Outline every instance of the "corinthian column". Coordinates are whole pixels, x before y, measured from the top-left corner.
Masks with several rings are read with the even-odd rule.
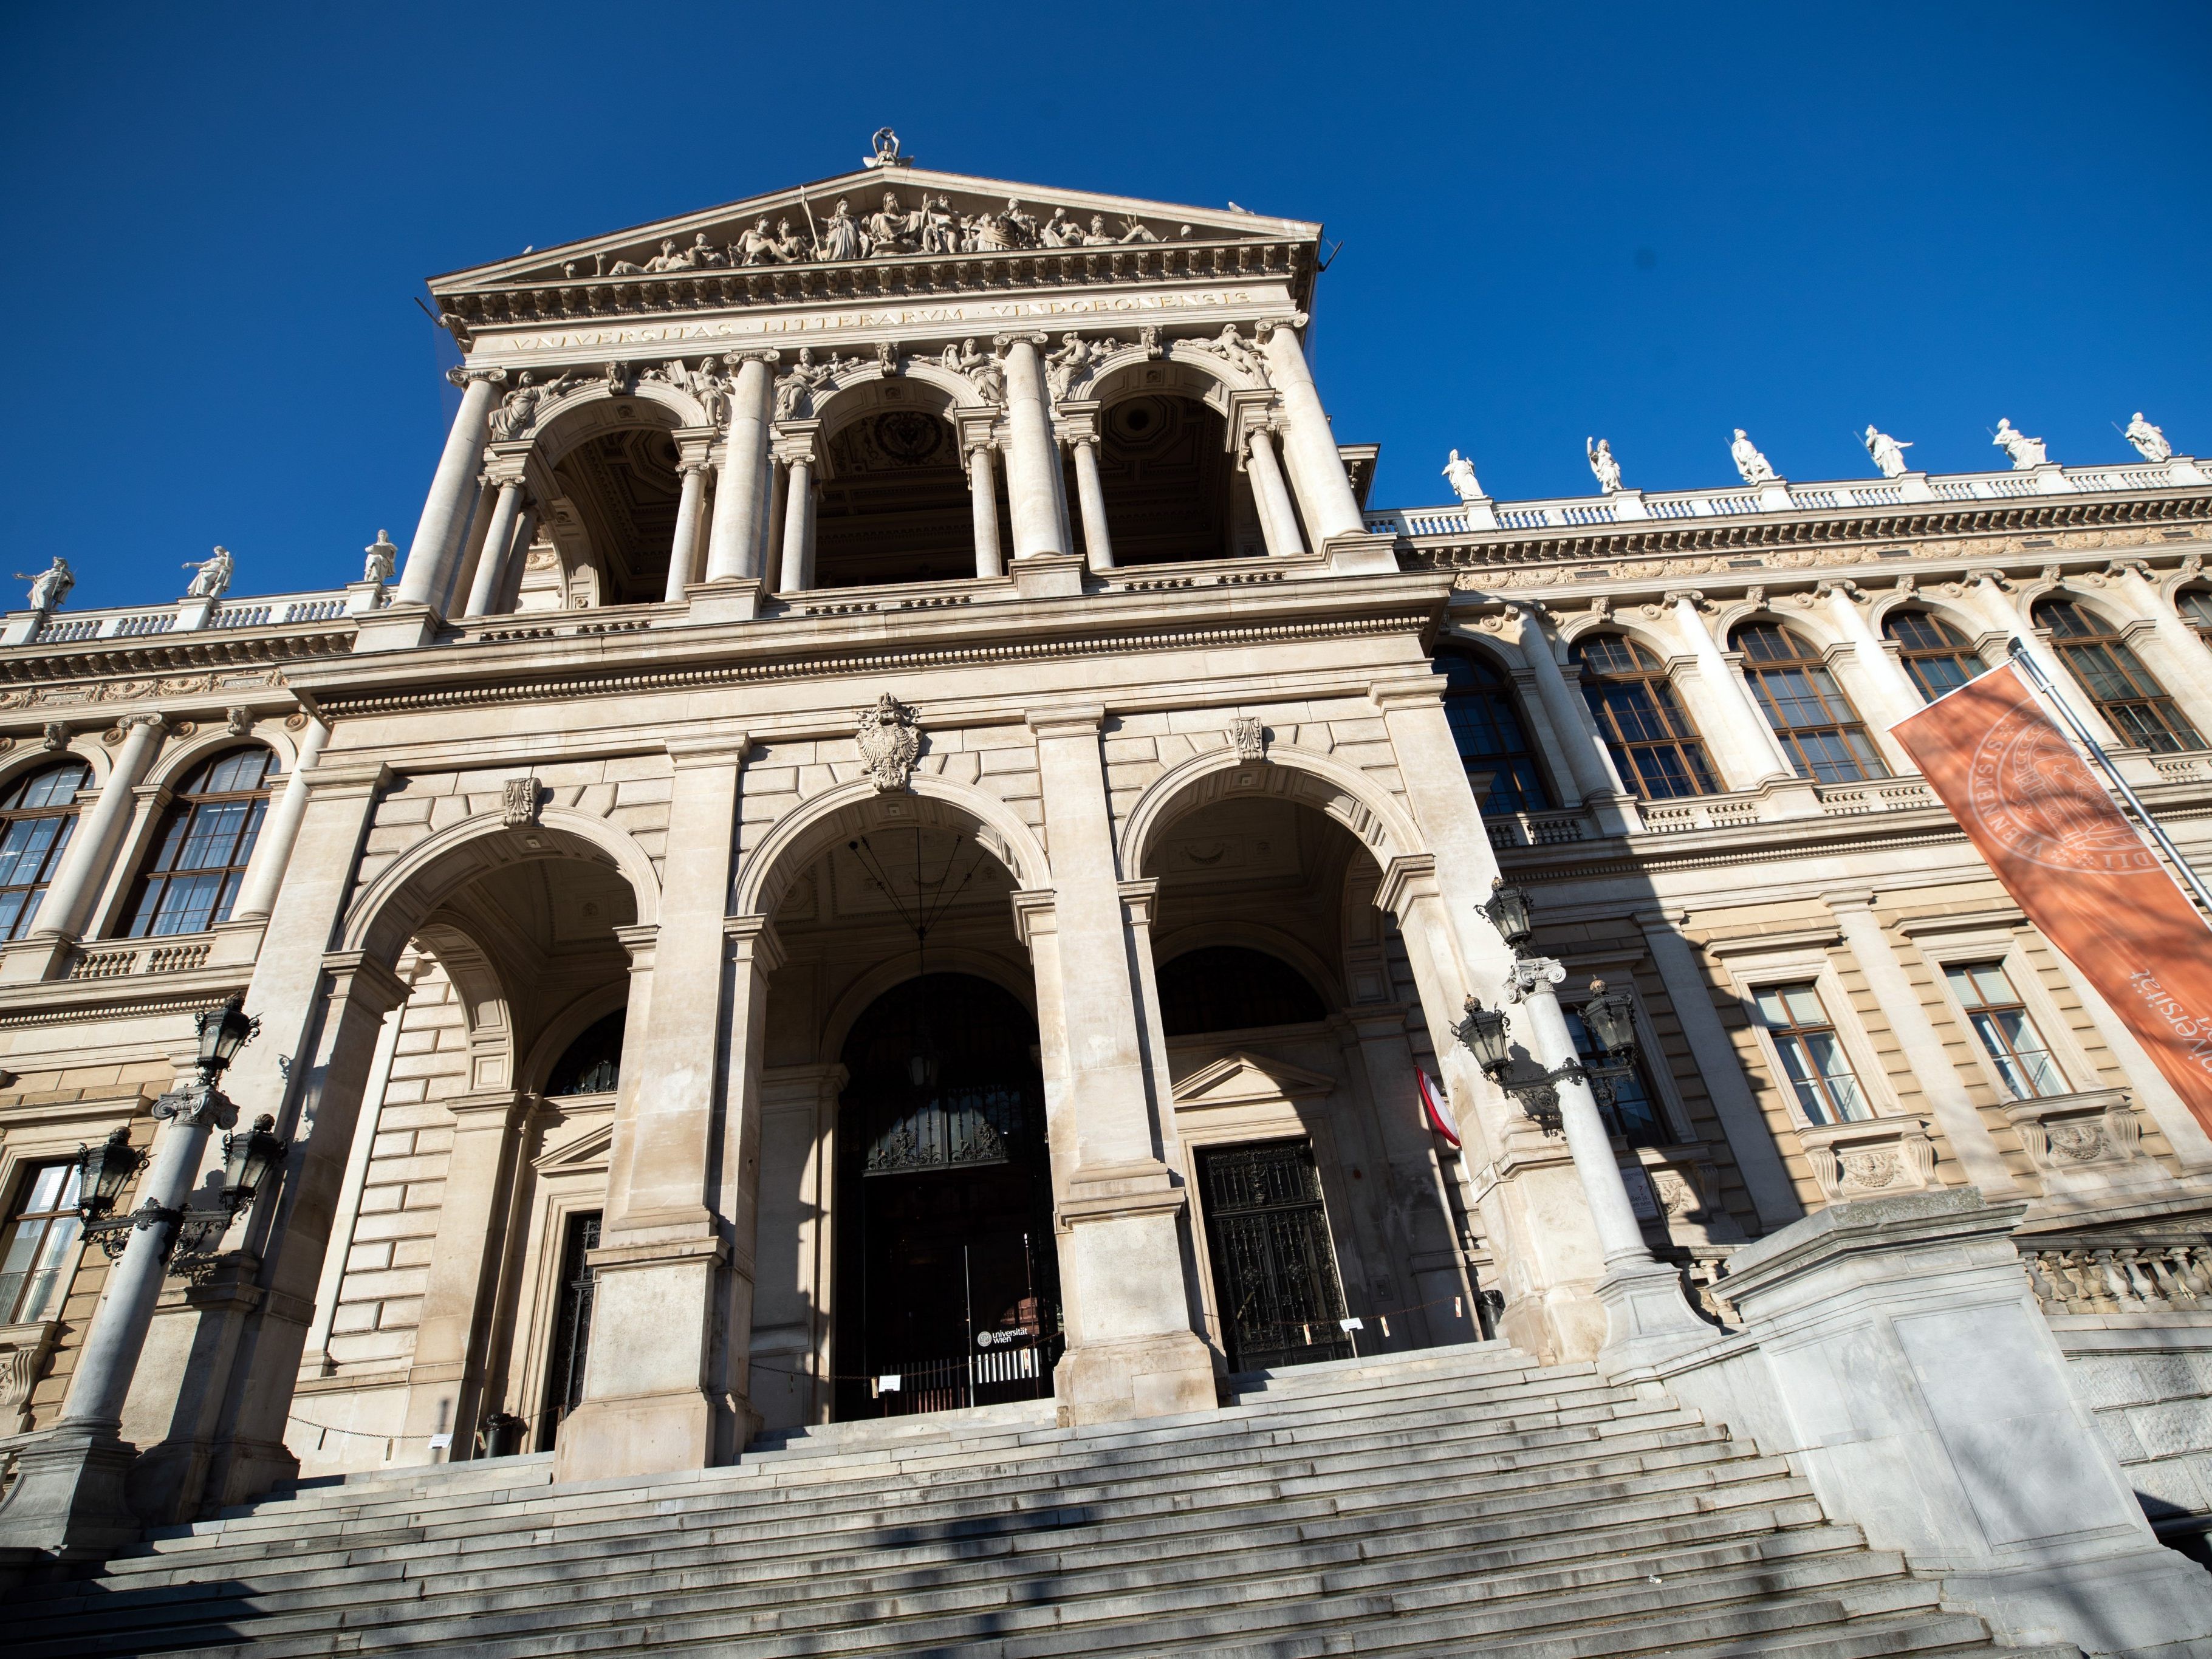
[[[326,744],[331,731],[324,723],[311,717],[298,747],[295,765],[260,830],[233,914],[234,921],[265,918],[272,910],[308,801],[307,776]]]
[[[452,426],[404,567],[394,602],[400,604],[428,604],[443,590],[453,557],[465,534],[476,500],[475,479],[496,386],[507,378],[504,368],[478,369],[462,368],[448,371],[448,380],[465,389],[461,404]]]
[[[774,351],[734,354],[726,361],[736,371],[732,389],[730,422],[717,490],[705,579],[710,582],[760,576],[758,562],[766,512]]]
[[[1071,440],[1088,568],[1095,572],[1111,569],[1115,565],[1097,460],[1096,438],[1085,436]]]
[[[1338,535],[1363,533],[1365,529],[1325,412],[1302,351],[1295,325],[1304,320],[1303,317],[1260,325],[1259,331],[1271,379],[1279,392],[1284,410],[1284,446],[1291,483],[1313,536],[1323,544]]]
[[[994,445],[985,438],[970,442],[967,454],[975,552],[975,575],[985,579],[1003,574],[1001,539],[994,463]]]
[[[1267,550],[1271,556],[1293,556],[1304,553],[1294,507],[1278,461],[1273,432],[1255,426],[1247,435],[1248,475],[1251,480]]]
[[[1067,554],[1060,474],[1037,349],[1046,336],[1024,334],[998,337],[1004,359],[1009,434],[1007,474],[1015,557]]]
[[[91,905],[103,884],[133,807],[132,792],[148,771],[167,729],[161,715],[142,713],[125,719],[125,737],[106,781],[97,792],[89,810],[82,811],[56,874],[34,913],[32,936],[52,935],[74,940],[84,929]]]
[[[464,617],[474,618],[488,615],[502,583],[511,543],[525,497],[524,480],[520,475],[500,481],[497,500],[464,609]]]
[[[684,461],[679,469],[681,480],[677,522],[672,542],[668,573],[664,594],[665,603],[679,603],[684,599],[684,587],[692,580],[696,557],[707,464],[703,459]]]

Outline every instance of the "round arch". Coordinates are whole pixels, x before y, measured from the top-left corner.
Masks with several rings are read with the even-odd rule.
[[[1154,846],[1166,829],[1183,817],[1216,801],[1242,796],[1272,796],[1313,807],[1345,826],[1382,866],[1399,857],[1427,851],[1404,806],[1370,780],[1329,757],[1285,745],[1271,749],[1263,761],[1243,760],[1228,745],[1194,756],[1156,779],[1131,808],[1122,824],[1115,854],[1122,879],[1139,878]]]
[[[1631,622],[1616,615],[1589,612],[1561,623],[1557,629],[1562,642],[1571,647],[1593,634],[1612,633],[1631,640],[1654,655],[1664,665],[1689,654],[1689,647],[1681,641],[1666,636],[1639,622]],[[1571,662],[1561,670],[1572,683],[1575,665]]]
[[[258,730],[240,737],[220,725],[198,732],[167,749],[146,772],[143,784],[171,788],[196,767],[226,751],[259,746],[270,751],[278,762],[278,782],[288,777],[296,763],[296,749],[289,742],[280,746]]]
[[[515,1072],[516,1087],[524,1091],[542,1094],[552,1070],[575,1040],[599,1019],[628,1006],[632,988],[628,977],[579,995],[551,1016],[523,1054]]]
[[[1118,350],[1099,362],[1082,386],[1080,402],[1096,404],[1102,410],[1124,399],[1141,396],[1182,396],[1205,404],[1225,417],[1230,410],[1229,392],[1264,389],[1231,370],[1224,361],[1200,353],[1163,358],[1136,346]]]
[[[71,759],[84,763],[91,771],[91,788],[104,787],[113,771],[113,755],[88,733],[74,737],[59,750],[48,750],[42,745],[25,747],[0,758],[0,793],[11,787],[17,779],[44,766]]]
[[[888,822],[957,830],[964,817],[978,842],[1012,872],[1020,888],[1035,890],[1051,886],[1050,867],[1041,844],[1025,823],[1000,800],[931,772],[915,772],[910,781],[910,794],[886,795],[865,777],[834,787],[786,813],[744,859],[738,878],[732,915],[773,915],[793,880],[830,846]],[[895,811],[892,802],[908,809]]]
[[[419,927],[412,937],[419,952],[437,963],[453,988],[463,1010],[470,1060],[470,1089],[505,1087],[514,1080],[514,1041],[511,999],[493,963],[472,938],[453,923],[433,919]]]
[[[2128,628],[2146,619],[2126,613],[2113,603],[2109,595],[2086,590],[2066,579],[2055,581],[2023,585],[2015,602],[2023,625],[2036,628],[2043,626],[2034,618],[2037,607],[2048,599],[2063,599],[2091,613],[2107,626],[2114,635],[2124,635]]]
[[[1739,649],[1734,637],[1738,629],[1748,625],[1770,624],[1801,637],[1820,655],[1846,641],[1832,623],[1814,609],[1794,610],[1787,614],[1771,605],[1744,605],[1725,607],[1716,619],[1714,631],[1724,653]]]
[[[893,378],[879,373],[857,374],[818,394],[812,405],[819,425],[815,441],[817,458],[824,453],[822,447],[839,434],[871,415],[893,411],[912,411],[930,415],[957,426],[953,412],[959,408],[978,406],[979,399],[963,404],[958,393],[943,381],[957,379],[970,392],[964,376],[948,375],[939,366],[933,374],[914,370]]]
[[[836,999],[823,1023],[817,1054],[830,1060],[842,1053],[854,1023],[877,1000],[905,981],[920,976],[910,962],[880,963],[860,975]],[[930,951],[929,974],[963,974],[982,979],[1010,993],[1036,1019],[1037,1012],[1034,976],[1003,958],[988,952],[957,947],[938,946]]]
[[[621,424],[661,425],[671,430],[712,425],[707,410],[694,396],[665,380],[639,379],[623,394],[602,380],[575,387],[541,405],[530,423],[514,434],[512,441],[529,441],[532,457],[550,469],[586,438],[607,428],[604,422],[579,421],[572,417],[593,406],[614,402],[626,406],[619,412],[632,417]]]
[[[1887,637],[1883,629],[1888,618],[1899,610],[1922,610],[1957,629],[1971,640],[1978,640],[1993,631],[1986,618],[1948,599],[1916,587],[1910,590],[1894,590],[1876,595],[1868,611],[1868,624],[1877,637]]]
[[[543,807],[538,825],[519,830],[495,814],[478,814],[438,831],[394,860],[355,902],[343,922],[341,949],[368,951],[388,963],[446,896],[470,880],[502,865],[564,857],[580,858],[613,869],[628,881],[635,900],[638,925],[657,923],[660,886],[651,860],[632,836],[601,818],[566,807]]]

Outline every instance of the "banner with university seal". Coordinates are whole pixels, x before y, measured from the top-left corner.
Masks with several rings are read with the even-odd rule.
[[[2029,920],[2069,958],[2110,1003],[2201,1123],[2212,1132],[2212,929],[2044,709],[2014,667],[2009,665],[1971,680],[1892,730]]]

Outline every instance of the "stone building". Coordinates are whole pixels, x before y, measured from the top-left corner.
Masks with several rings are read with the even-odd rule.
[[[1370,504],[1375,447],[1338,440],[1308,364],[1319,226],[926,171],[890,145],[862,173],[434,279],[460,400],[414,535],[343,588],[241,599],[222,569],[169,605],[9,615],[0,635],[0,1379],[16,1472],[0,1541],[95,1554],[298,1480],[550,1453],[544,1480],[645,1480],[745,1462],[748,1443],[884,1418],[1041,1409],[1063,1429],[1206,1414],[1250,1371],[1506,1344],[1544,1369],[1589,1362],[1791,1449],[1831,1511],[1939,1569],[1995,1630],[2069,1632],[2015,1593],[2056,1561],[2166,1616],[2179,1591],[2133,1498],[2179,1540],[2212,1511],[2212,1142],[2092,987],[2027,924],[1889,736],[1890,725],[2016,648],[2037,658],[2192,857],[2212,807],[2212,480],[2187,459],[1795,484],[1740,439],[1741,489],[1639,492],[1599,453],[1600,495],[1493,502],[1462,463],[1449,507]],[[2008,1500],[2070,1512],[2041,1534],[1940,1520],[1885,1540],[1881,1468],[1825,1454],[1792,1389],[1917,1419],[1950,1454],[1996,1422],[2056,1446],[2045,1485]],[[225,1216],[223,1117],[193,1092],[197,1013],[235,994],[260,1024],[219,1085],[276,1139],[276,1169]],[[155,1157],[118,1193],[216,1212],[163,1264],[160,1224],[83,1238],[77,1148],[113,1138]],[[1805,1251],[1887,1265],[1816,1304],[1902,1382],[1789,1372]],[[1896,1334],[1917,1297],[2022,1380],[1964,1418],[1925,1404],[1958,1381]],[[1585,1058],[1600,1082],[1501,1088],[1458,1035],[1468,999],[1509,1011],[1513,1081]],[[1529,896],[1534,942],[1511,941],[1486,908],[1501,878]],[[1633,1042],[1607,1045],[1597,980]]]

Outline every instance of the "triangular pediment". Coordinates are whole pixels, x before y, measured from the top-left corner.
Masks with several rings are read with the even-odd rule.
[[[604,1170],[610,1160],[613,1123],[611,1112],[605,1119],[583,1130],[572,1139],[540,1155],[532,1165],[540,1176],[587,1170]]]
[[[1337,1088],[1336,1079],[1282,1060],[1238,1050],[1218,1058],[1175,1083],[1172,1094],[1179,1109],[1238,1104],[1258,1100],[1297,1099],[1328,1096]]]
[[[442,275],[429,283],[437,294],[526,284],[781,269],[869,259],[972,258],[1040,252],[1135,250],[1181,243],[1314,243],[1321,232],[1318,224],[1220,207],[1207,208],[895,165],[853,172]],[[765,218],[771,238],[789,223],[777,250],[746,249],[744,239]],[[839,201],[846,202],[850,233],[840,230]],[[886,193],[897,198],[896,211],[884,218]],[[653,270],[655,260],[690,260]],[[1073,226],[1080,241],[1054,226]],[[878,229],[892,233],[879,247]]]

